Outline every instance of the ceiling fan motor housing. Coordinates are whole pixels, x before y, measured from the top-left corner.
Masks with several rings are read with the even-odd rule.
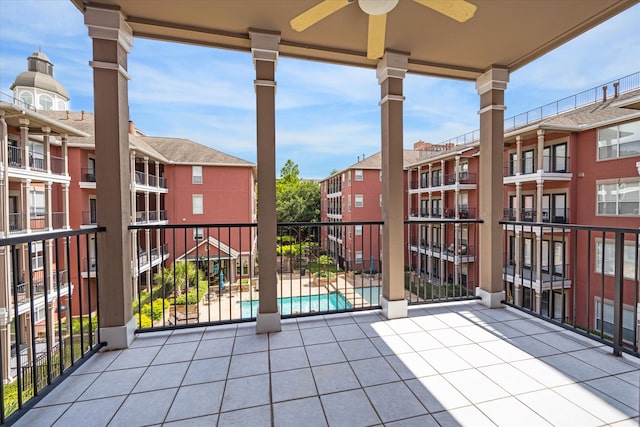
[[[358,0],[358,4],[362,11],[370,15],[380,15],[385,14],[389,12],[397,5],[399,0]]]

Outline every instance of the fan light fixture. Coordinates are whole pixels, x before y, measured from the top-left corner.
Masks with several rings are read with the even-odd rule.
[[[380,59],[384,53],[387,14],[395,8],[400,0],[358,0],[359,8],[368,15],[368,34],[367,59]],[[355,2],[355,0],[324,0],[290,20],[291,28],[296,31],[303,31],[332,14]],[[458,22],[465,22],[473,17],[477,8],[475,5],[466,0],[413,0],[417,3],[444,15]]]
[[[389,12],[397,5],[399,0],[358,0],[358,3],[361,10],[369,15],[380,15],[385,14]]]

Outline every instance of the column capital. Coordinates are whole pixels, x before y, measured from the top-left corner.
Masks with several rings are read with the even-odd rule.
[[[249,32],[249,36],[251,40],[251,49],[253,61],[262,61],[277,62],[278,56],[278,50],[280,39],[280,34],[278,33],[266,32],[250,30]]]
[[[509,70],[504,68],[491,68],[476,79],[476,88],[479,96],[491,90],[506,90],[507,84],[509,81]]]
[[[44,134],[49,134],[51,132],[51,128],[49,127],[42,127],[41,130]]]
[[[404,79],[405,76],[408,69],[408,55],[394,52],[386,52],[382,58],[378,63],[376,73],[379,84],[390,77]]]
[[[133,44],[133,31],[126,21],[124,14],[118,10],[87,6],[84,15],[84,22],[89,30],[89,36],[93,39],[100,39],[117,41],[128,54]]]
[[[539,137],[543,137],[545,134],[545,130],[543,129],[538,129],[537,132],[537,136]]]
[[[29,119],[24,118],[20,118],[19,121],[20,127],[28,127],[29,123],[30,123]]]

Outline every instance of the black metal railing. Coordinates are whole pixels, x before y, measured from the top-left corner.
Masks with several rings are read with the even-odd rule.
[[[157,240],[155,229],[160,231],[160,240],[153,243],[157,247],[151,251],[151,259],[163,259],[152,267],[152,283],[147,283],[145,273],[138,276],[138,293],[134,308],[138,321],[138,330],[143,331],[255,320],[258,310],[260,288],[255,240],[257,229],[256,224],[231,224],[159,225],[133,225],[129,227],[142,242],[148,229]],[[323,313],[340,312],[379,307],[378,299],[381,276],[381,238],[379,222],[361,223],[278,223],[277,243],[278,306],[283,318]],[[148,268],[149,257],[144,249],[139,248],[135,257],[138,266],[133,270],[139,272]],[[349,237],[349,249],[332,236]]]
[[[36,170],[41,171],[45,171],[48,169],[47,168],[44,155],[40,153],[34,152],[30,152],[29,155],[29,164],[30,168]]]
[[[94,182],[95,184],[96,180],[95,169],[93,168],[82,168],[81,171],[81,181],[86,182]]]
[[[406,258],[409,262],[405,269],[405,289],[407,293],[407,298],[410,304],[450,301],[465,299],[475,299],[475,291],[478,281],[478,265],[473,258],[475,251],[475,245],[478,240],[479,220],[468,220],[456,219],[444,221],[435,219],[405,222],[409,239],[408,252]],[[465,263],[465,269],[461,268],[461,263]]]
[[[2,380],[0,406],[0,423],[12,423],[44,396],[50,389],[60,382],[59,377],[66,377],[101,347],[99,333],[96,329],[99,315],[97,307],[98,295],[100,289],[97,279],[90,286],[79,278],[82,266],[81,253],[88,251],[90,241],[99,238],[103,228],[72,231],[58,231],[0,239],[0,245],[9,261],[9,300],[6,305],[8,328],[11,332],[9,339],[0,341],[0,353],[10,361],[9,365],[0,364],[0,376]]]
[[[93,225],[97,224],[97,214],[95,210],[91,210],[89,211],[83,211],[82,214],[82,224],[85,225]]]
[[[51,219],[52,223],[51,226],[54,230],[61,229],[64,227],[65,214],[64,212],[52,212],[51,215]]]
[[[639,260],[640,230],[608,227],[502,221],[510,227],[504,232],[505,242],[504,280],[507,304],[524,310],[536,316],[611,346],[616,355],[625,352],[639,356],[638,314],[640,275]]]
[[[18,146],[8,145],[8,163],[10,167],[25,168],[24,155],[24,148]]]
[[[64,160],[63,158],[51,155],[50,158],[51,168],[51,172],[54,174],[60,175],[64,174]]]

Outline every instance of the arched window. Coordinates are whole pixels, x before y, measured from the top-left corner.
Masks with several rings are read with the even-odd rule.
[[[65,101],[63,100],[58,100],[58,109],[59,111],[63,111],[66,110]]]
[[[51,96],[47,95],[40,95],[39,99],[39,103],[40,109],[47,110],[52,110],[53,106],[53,99]]]
[[[22,102],[29,106],[33,105],[33,95],[29,92],[24,91],[22,92],[21,92],[19,97]]]

